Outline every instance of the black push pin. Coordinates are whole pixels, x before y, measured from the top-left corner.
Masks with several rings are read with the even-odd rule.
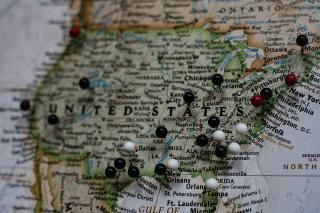
[[[139,169],[137,168],[139,167],[134,166],[130,166],[128,170],[128,174],[130,177],[135,178],[139,177],[140,173]]]
[[[215,116],[211,116],[208,120],[208,125],[212,128],[217,128],[218,127],[220,123],[220,119],[219,118]]]
[[[201,147],[203,147],[207,145],[209,140],[208,140],[207,136],[203,135],[198,135],[200,136],[197,136],[196,140],[196,144]]]
[[[215,154],[217,157],[222,158],[226,157],[227,153],[227,150],[224,146],[218,145],[215,150]]]
[[[223,83],[224,79],[223,81],[223,76],[220,74],[214,74],[212,77],[212,81],[214,85],[217,85],[219,86]]]
[[[79,86],[83,89],[86,89],[90,87],[90,82],[88,78],[84,77],[82,78],[81,78],[79,82]]]
[[[187,92],[183,95],[183,99],[189,106],[195,99],[195,97],[193,93],[189,91]]]
[[[159,138],[165,138],[167,136],[168,132],[165,126],[159,126],[158,128],[157,126],[156,132],[156,136]]]
[[[115,158],[114,164],[115,168],[120,169],[121,169],[125,168],[126,164],[126,162],[124,158],[117,158],[116,160]]]
[[[308,46],[309,41],[308,43],[308,38],[307,36],[302,34],[303,35],[298,35],[296,39],[297,46],[298,44],[301,48],[301,52],[303,55],[304,51],[304,48],[307,44]]]
[[[157,164],[155,167],[155,171],[154,172],[158,175],[164,175],[166,173],[167,169],[165,165],[161,163]]]
[[[49,115],[48,118],[48,123],[51,125],[55,125],[59,123],[59,119],[57,115],[53,114],[51,115]]]
[[[260,95],[266,100],[268,100],[272,98],[273,93],[271,89],[269,88],[264,88],[260,91]]]
[[[116,169],[114,167],[110,166],[106,168],[105,171],[105,176],[108,178],[114,178],[116,174]]]
[[[29,110],[31,105],[29,101],[30,100],[22,100],[20,104],[20,109],[24,111],[28,111]]]

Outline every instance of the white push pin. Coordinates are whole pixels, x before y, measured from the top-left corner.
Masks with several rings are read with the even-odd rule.
[[[248,132],[248,128],[246,124],[242,123],[238,123],[235,127],[235,130],[237,134],[243,135],[247,133]]]
[[[207,180],[206,183],[206,188],[210,190],[216,190],[219,186],[219,185],[218,181],[214,178],[211,178]]]
[[[178,161],[174,159],[171,159],[167,161],[167,167],[168,169],[173,171],[177,170],[179,166],[179,162]]]
[[[131,142],[132,141],[129,141],[125,142],[125,143],[123,147],[124,150],[128,152],[135,152],[136,151],[136,147],[135,143]]]
[[[235,154],[240,152],[241,150],[241,148],[239,144],[234,142],[231,142],[228,146],[228,150],[233,153],[235,153]]]
[[[223,131],[219,130],[218,130],[214,132],[213,135],[214,140],[219,141],[220,141],[220,142],[225,140],[225,133]]]

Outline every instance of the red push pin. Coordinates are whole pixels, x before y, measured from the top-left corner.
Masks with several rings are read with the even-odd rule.
[[[251,98],[251,103],[254,107],[258,107],[262,105],[264,101],[263,97],[260,95],[256,95]]]
[[[289,73],[285,78],[285,82],[288,86],[292,86],[297,83],[297,79],[298,80],[296,75],[293,73]]]
[[[74,26],[70,28],[69,33],[70,37],[75,38],[79,37],[80,33],[80,29],[77,27]]]

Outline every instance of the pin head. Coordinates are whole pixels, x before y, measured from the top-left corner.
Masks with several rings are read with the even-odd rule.
[[[135,178],[139,177],[140,173],[139,169],[137,168],[139,167],[134,166],[130,166],[128,170],[128,173],[129,177]]]
[[[183,97],[184,101],[188,104],[191,104],[195,99],[195,97],[193,93],[189,91],[185,93]]]
[[[241,148],[239,144],[234,142],[231,142],[228,146],[228,150],[231,152],[236,154],[240,152],[241,150]]]
[[[80,36],[80,29],[77,27],[74,26],[70,28],[69,32],[69,36],[73,38],[76,38]]]
[[[207,136],[203,135],[198,135],[200,136],[197,136],[196,140],[196,144],[201,147],[203,147],[207,145],[209,140],[208,140]]]
[[[219,141],[220,142],[225,140],[225,133],[223,131],[219,130],[218,130],[214,132],[213,135],[214,140]]]
[[[167,165],[166,163],[168,169],[174,171],[178,169],[179,165],[179,161],[178,161],[174,159],[171,159],[167,161]]]
[[[293,73],[289,73],[285,78],[285,82],[288,86],[292,86],[296,84],[298,79],[297,80],[297,76]]]
[[[222,158],[226,157],[227,153],[227,150],[224,146],[218,145],[215,150],[215,154],[217,157]]]
[[[212,77],[212,81],[214,85],[221,85],[223,82],[223,76],[222,75],[217,73],[218,74],[214,74]]]
[[[165,126],[159,126],[158,128],[157,126],[156,132],[156,136],[159,138],[165,138],[167,136],[168,132]]]
[[[308,46],[308,37],[305,35],[298,35],[296,39],[297,46],[298,45],[302,47],[306,46],[307,44]]]
[[[216,190],[219,186],[219,184],[217,180],[213,178],[211,178],[207,180],[206,183],[206,188],[210,190]]]
[[[211,116],[208,120],[208,125],[213,128],[217,128],[218,127],[220,123],[220,119],[219,118],[215,116]]]
[[[246,124],[242,123],[238,123],[235,127],[235,130],[237,134],[242,135],[246,134],[248,130],[248,128]]]
[[[136,144],[130,141],[129,141],[125,142],[125,144],[123,145],[123,149],[128,152],[132,152],[136,151],[135,148],[136,145],[134,145]]]
[[[81,78],[79,82],[79,86],[83,89],[86,89],[90,87],[90,82],[88,78],[84,77],[82,78]]]
[[[30,104],[29,100],[22,100],[20,104],[20,109],[24,111],[25,111],[29,110],[31,105]]]
[[[54,114],[50,115],[48,117],[48,123],[51,125],[55,125],[59,123],[59,118]]]
[[[272,99],[271,98],[273,94],[272,90],[269,88],[264,88],[260,91],[260,95],[266,100]]]
[[[121,169],[125,168],[126,164],[126,162],[124,158],[117,158],[116,160],[115,158],[114,164],[115,168],[120,169]]]
[[[116,169],[114,167],[110,166],[106,168],[105,171],[105,176],[108,178],[114,178],[116,174]]]
[[[263,105],[264,100],[262,96],[260,95],[256,95],[252,97],[251,100],[251,104],[255,107],[261,107],[259,106]]]
[[[161,163],[157,164],[155,167],[155,171],[154,172],[158,175],[164,175],[166,173],[167,169],[165,165]]]

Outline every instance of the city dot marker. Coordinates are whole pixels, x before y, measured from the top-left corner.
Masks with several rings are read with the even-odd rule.
[[[155,171],[154,172],[158,175],[164,175],[166,173],[167,169],[165,165],[161,163],[157,164],[155,167]]]
[[[126,164],[126,162],[124,158],[117,158],[116,160],[115,158],[114,164],[115,168],[120,169],[121,169],[125,168]]]
[[[108,178],[114,178],[116,174],[116,169],[114,167],[110,166],[106,168],[105,171],[105,176]]]
[[[218,181],[214,178],[211,178],[207,180],[205,184],[206,184],[206,188],[210,190],[214,190],[218,189],[219,185]]]
[[[168,169],[172,171],[176,171],[178,169],[179,165],[179,161],[178,161],[174,159],[169,159],[171,160],[168,160],[166,165]]]
[[[156,136],[159,138],[165,138],[167,136],[168,132],[165,126],[159,126],[158,128],[157,126],[156,132]]]
[[[219,130],[218,130],[214,132],[213,135],[214,140],[219,141],[220,142],[225,140],[225,133],[223,131]]]

